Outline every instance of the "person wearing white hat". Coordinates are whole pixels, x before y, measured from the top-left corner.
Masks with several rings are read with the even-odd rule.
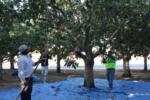
[[[40,60],[34,63],[31,58],[32,57],[28,56],[29,50],[27,45],[23,44],[24,45],[20,45],[18,49],[20,53],[20,56],[19,54],[17,65],[18,63],[18,75],[20,79],[21,83],[20,84],[22,89],[26,86],[28,87],[26,91],[22,91],[21,96],[21,100],[31,100],[32,84],[32,78],[29,76],[32,74],[33,70],[33,66],[38,65],[36,64],[40,63]]]

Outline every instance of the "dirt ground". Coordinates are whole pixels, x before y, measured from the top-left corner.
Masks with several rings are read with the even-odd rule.
[[[64,71],[63,69],[61,73],[56,73],[56,71],[54,70],[49,70],[48,78],[48,82],[53,82],[66,79],[67,78],[78,77],[82,77],[84,76],[83,72],[84,74],[84,70],[66,70]],[[136,80],[141,81],[150,82],[150,71],[134,70],[131,71],[132,75],[132,77],[130,78],[124,78],[122,77],[123,71],[121,70],[116,70],[115,79],[130,80]],[[17,87],[19,86],[19,81],[18,77],[15,77],[10,75],[11,71],[9,70],[4,70],[4,72],[3,79],[0,79],[0,89],[5,89]],[[105,79],[106,78],[105,75],[105,73],[106,75],[105,70],[102,70],[98,71],[94,71],[94,77],[97,78]],[[34,75],[41,77],[40,71],[38,69]]]

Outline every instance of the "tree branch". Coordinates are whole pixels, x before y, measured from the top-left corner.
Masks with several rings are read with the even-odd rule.
[[[110,37],[109,40],[104,43],[104,47],[105,49],[107,45],[111,39],[115,37],[115,35],[119,32],[122,27],[122,24],[120,24],[118,29],[113,32]],[[93,55],[94,58],[100,55],[102,53],[99,49],[99,53],[98,51],[97,53]]]

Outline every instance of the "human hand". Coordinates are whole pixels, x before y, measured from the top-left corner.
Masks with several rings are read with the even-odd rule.
[[[25,87],[27,83],[26,81],[22,81],[20,84],[20,86],[22,89],[25,88]]]

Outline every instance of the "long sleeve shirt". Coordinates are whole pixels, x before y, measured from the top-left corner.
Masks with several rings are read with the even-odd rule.
[[[34,62],[32,60],[30,56],[24,55],[19,55],[18,61],[17,65],[18,63],[18,75],[21,81],[25,81],[25,78],[28,78],[31,74],[33,70],[33,68]]]

